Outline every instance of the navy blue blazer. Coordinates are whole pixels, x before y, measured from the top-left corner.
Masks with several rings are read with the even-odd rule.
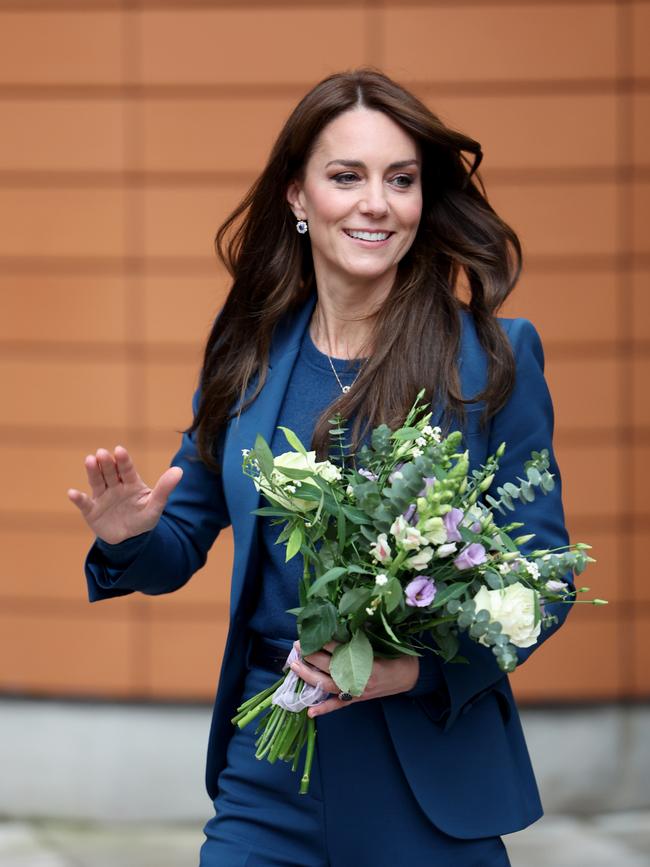
[[[260,505],[260,496],[241,470],[241,449],[252,447],[258,432],[270,441],[298,350],[315,304],[315,296],[283,321],[272,342],[267,381],[255,401],[241,416],[230,421],[221,442],[222,476],[214,476],[197,458],[194,436],[183,435],[180,448],[169,464],[182,467],[185,475],[171,494],[157,526],[146,534],[135,560],[123,570],[108,569],[95,541],[87,555],[84,568],[91,602],[139,591],[151,595],[171,592],[183,586],[205,562],[209,550],[221,529],[232,524],[234,547],[229,626],[209,737],[206,777],[208,793],[214,798],[245,674],[248,617],[259,571],[258,518],[250,513]],[[447,694],[433,693],[413,698],[402,694],[378,699],[406,777],[423,810],[439,829],[455,837],[466,838],[500,835],[519,830],[539,818],[543,811],[508,678],[500,671],[490,650],[463,637],[461,651],[471,664],[441,664]],[[527,319],[498,318],[511,343],[516,361],[516,384],[508,401],[482,432],[478,423],[482,403],[469,409],[463,431],[474,469],[505,440],[507,448],[493,487],[520,475],[531,451],[548,448],[556,485],[551,493],[523,506],[519,504],[507,520],[525,520],[526,531],[537,535],[525,548],[562,546],[568,543],[561,499],[561,481],[552,446],[553,406],[543,373],[544,363],[542,344],[533,325]],[[486,381],[486,355],[479,343],[471,315],[462,312],[462,339],[458,359],[463,396],[474,396]],[[558,603],[553,608],[559,619],[532,648],[518,650],[520,664],[563,623],[570,606]],[[431,424],[441,420],[441,407],[435,408]],[[199,389],[193,397],[193,411],[197,413]]]

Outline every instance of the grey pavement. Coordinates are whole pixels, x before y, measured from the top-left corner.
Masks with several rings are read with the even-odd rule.
[[[196,867],[203,835],[200,828],[194,825],[116,824],[105,825],[42,821],[34,822],[12,821],[0,823],[0,864],[4,867]],[[528,829],[504,838],[514,867],[643,867],[650,867],[650,811],[628,811],[590,817],[547,816]]]

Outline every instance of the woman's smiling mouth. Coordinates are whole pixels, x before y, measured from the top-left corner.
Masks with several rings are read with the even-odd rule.
[[[354,229],[343,229],[343,232],[349,237],[355,240],[368,243],[379,244],[388,240],[395,232],[384,231],[358,230]]]

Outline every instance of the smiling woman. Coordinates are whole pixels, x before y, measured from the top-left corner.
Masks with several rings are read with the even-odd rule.
[[[359,696],[333,694],[315,708],[318,735],[309,795],[298,796],[290,767],[254,759],[254,732],[230,724],[238,706],[276,681],[298,635],[294,616],[302,570],[298,556],[287,562],[271,516],[255,514],[260,495],[242,474],[241,459],[261,433],[276,456],[287,449],[279,427],[290,428],[311,447],[310,460],[324,462],[333,446],[330,421],[336,413],[349,420],[350,450],[356,451],[372,427],[400,427],[420,390],[446,433],[453,424],[462,430],[474,468],[505,439],[511,445],[492,486],[516,476],[532,449],[547,449],[556,487],[545,499],[527,504],[525,520],[537,546],[566,545],[558,470],[552,447],[553,409],[544,378],[542,345],[532,323],[495,316],[520,275],[521,253],[517,236],[490,206],[477,170],[483,154],[477,141],[450,128],[413,95],[377,70],[363,69],[328,76],[304,96],[284,124],[261,175],[216,234],[216,249],[232,275],[232,285],[207,341],[192,421],[170,466],[151,490],[140,477],[124,447],[85,458],[92,496],[71,489],[68,494],[98,537],[85,562],[91,601],[138,591],[154,595],[178,589],[202,566],[219,531],[232,523],[235,545],[229,629],[209,741],[207,784],[216,812],[206,824],[201,866],[388,867],[407,859],[443,867],[502,867],[509,863],[500,835],[525,827],[541,815],[541,807],[510,687],[489,649],[477,644],[461,649],[470,665],[444,665],[434,653],[397,659],[374,658],[366,690]],[[330,686],[331,644],[296,662],[305,682]],[[413,587],[426,594],[430,580],[415,574]],[[466,303],[458,295],[461,280],[470,292]]]

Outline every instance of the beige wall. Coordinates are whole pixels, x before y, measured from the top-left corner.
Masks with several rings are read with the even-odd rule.
[[[150,484],[166,468],[190,419],[190,400],[209,326],[227,285],[212,252],[213,233],[257,173],[292,104],[327,72],[373,63],[412,89],[443,117],[483,143],[483,172],[493,204],[520,234],[525,250],[525,274],[505,314],[530,317],[543,335],[557,422],[556,440],[572,537],[592,541],[598,562],[585,579],[611,606],[574,612],[566,627],[512,678],[520,698],[530,701],[650,696],[650,591],[644,562],[650,429],[650,409],[643,399],[650,365],[649,278],[650,157],[645,146],[650,110],[649,3],[577,2],[306,2],[23,2],[0,2],[0,346],[2,495],[0,521],[0,690],[6,693],[192,699],[212,697],[225,635],[231,539],[225,532],[211,552],[208,564],[184,589],[168,597],[133,596],[89,606],[81,564],[92,538],[65,494],[68,487],[86,487],[83,458],[98,448],[126,444]]]

